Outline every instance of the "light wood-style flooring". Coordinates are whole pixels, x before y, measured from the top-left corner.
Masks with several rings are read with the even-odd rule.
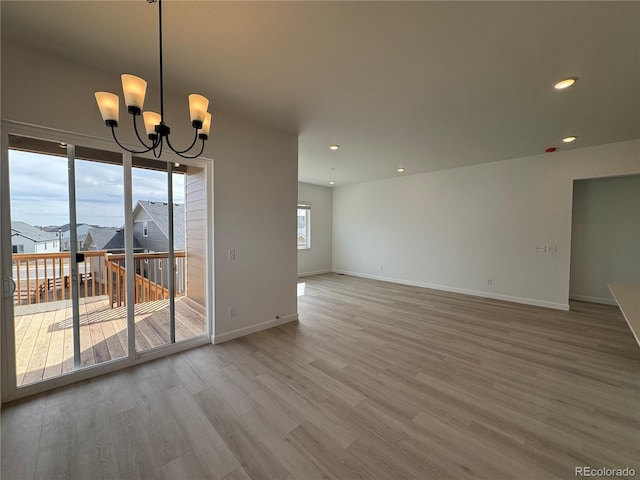
[[[15,306],[15,329],[17,386],[21,386],[57,376],[73,371],[74,364],[72,314],[72,305],[70,300]],[[126,356],[127,348],[127,317],[126,306],[111,308],[108,296],[80,298],[80,359],[83,367],[97,364]],[[135,304],[136,350],[141,351],[170,343],[169,299]],[[181,297],[176,300],[176,341],[205,334],[205,319],[204,308],[187,297]]]
[[[574,467],[633,468],[640,473],[640,351],[617,307],[573,303],[569,313],[332,274],[304,278],[304,295],[299,298],[299,321],[215,346],[209,345],[10,404],[2,409],[2,478],[148,479],[390,479],[575,479]]]

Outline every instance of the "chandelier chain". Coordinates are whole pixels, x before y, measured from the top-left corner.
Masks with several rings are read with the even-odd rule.
[[[193,140],[189,146],[181,151],[173,146],[169,137],[171,129],[165,124],[164,111],[164,74],[163,41],[162,0],[147,0],[148,3],[158,3],[158,26],[160,114],[153,112],[142,112],[147,83],[142,79],[133,75],[127,74],[122,75],[123,90],[128,113],[132,115],[134,133],[143,149],[139,150],[126,147],[117,138],[115,129],[118,125],[119,107],[119,99],[117,95],[107,92],[95,92],[97,103],[104,121],[111,130],[112,135],[118,146],[131,153],[140,154],[152,151],[155,158],[159,158],[162,154],[165,143],[172,152],[183,158],[197,158],[203,153],[205,141],[208,139],[211,122],[211,114],[207,112],[209,100],[201,95],[195,94],[189,94],[189,107],[194,136]],[[151,144],[147,143],[138,129],[136,116],[143,116],[146,132]],[[199,152],[194,155],[188,154],[195,146],[199,138],[202,140]]]

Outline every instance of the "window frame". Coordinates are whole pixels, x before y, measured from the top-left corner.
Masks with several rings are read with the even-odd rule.
[[[305,244],[303,245],[297,244],[297,250],[307,250],[311,248],[311,220],[310,216],[311,212],[311,204],[306,202],[298,202],[297,207],[297,217],[299,219],[301,211],[305,211]],[[296,237],[298,240],[299,234],[299,228],[298,226]]]

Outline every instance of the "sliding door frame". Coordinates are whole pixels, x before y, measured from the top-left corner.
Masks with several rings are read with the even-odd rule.
[[[163,161],[180,163],[204,169],[206,178],[207,224],[205,231],[206,257],[205,280],[206,297],[205,314],[205,334],[140,352],[135,349],[135,331],[134,302],[127,302],[127,356],[67,373],[57,377],[20,387],[16,383],[15,332],[13,300],[4,295],[5,279],[12,277],[12,255],[11,248],[0,248],[0,261],[3,292],[0,296],[0,386],[2,403],[80,381],[199,346],[212,343],[214,329],[213,312],[215,313],[213,289],[214,280],[213,247],[213,160],[202,158],[188,160],[163,152]],[[68,156],[75,155],[70,151],[76,146],[80,146],[121,153],[124,171],[125,209],[125,247],[127,264],[133,265],[133,256],[132,167],[132,154],[122,151],[113,141],[6,120],[1,123],[0,182],[3,186],[0,193],[0,237],[3,242],[10,237],[10,190],[4,187],[9,185],[9,136],[15,135],[57,142],[67,142]],[[127,269],[127,298],[134,298],[134,269]]]

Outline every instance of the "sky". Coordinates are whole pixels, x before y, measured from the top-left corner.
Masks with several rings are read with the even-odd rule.
[[[11,212],[12,221],[20,221],[36,226],[61,225],[69,223],[69,204],[67,158],[10,150],[9,157]],[[105,226],[120,227],[124,225],[124,203],[123,166],[80,160],[76,160],[76,188],[77,222]],[[167,173],[144,169],[132,168],[133,196],[133,207],[137,200],[167,201]],[[184,174],[173,174],[174,203],[184,203]]]

